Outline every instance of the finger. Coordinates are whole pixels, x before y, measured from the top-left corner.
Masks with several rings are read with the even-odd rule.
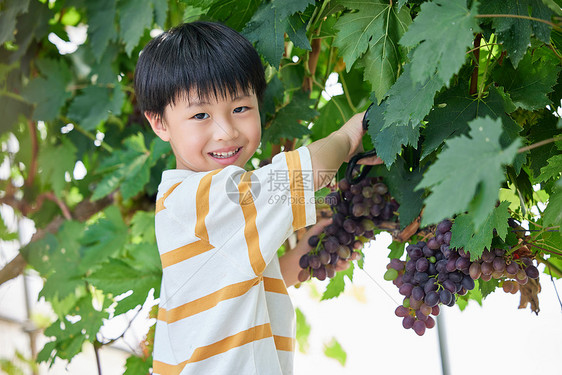
[[[364,158],[358,161],[357,164],[366,165],[379,165],[384,163],[384,161],[377,156],[373,156],[373,157]]]
[[[336,262],[335,270],[339,272],[339,271],[343,271],[348,269],[350,265],[350,262],[345,260],[339,259],[337,263]]]
[[[322,219],[321,219],[307,231],[306,236],[307,238],[312,236],[314,235],[318,235],[323,231],[325,227],[331,224],[333,220],[332,218],[324,218]]]

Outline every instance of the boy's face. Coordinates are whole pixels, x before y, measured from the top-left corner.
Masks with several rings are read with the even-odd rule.
[[[202,101],[196,96],[190,95],[189,99],[183,98],[176,100],[175,105],[169,104],[165,109],[163,118],[159,119],[147,112],[145,114],[155,132],[161,139],[170,143],[177,161],[177,168],[190,170],[198,172],[219,169],[229,165],[235,165],[243,168],[247,162],[253,155],[259,145],[261,137],[261,127],[257,96],[253,93],[247,96],[240,92],[235,98],[221,99],[214,99],[207,101]]]

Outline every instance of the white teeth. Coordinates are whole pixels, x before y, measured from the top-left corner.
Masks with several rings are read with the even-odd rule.
[[[240,148],[239,148],[235,150],[227,153],[211,153],[212,156],[219,158],[226,158],[230,157],[234,155],[238,152]]]

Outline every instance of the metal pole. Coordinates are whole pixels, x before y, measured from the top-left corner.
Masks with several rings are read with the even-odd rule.
[[[440,314],[436,316],[436,324],[437,328],[438,340],[440,354],[442,371],[442,375],[450,375],[449,359],[448,354],[448,347],[447,343],[445,327],[444,322],[442,317],[443,313],[443,309],[441,309]]]

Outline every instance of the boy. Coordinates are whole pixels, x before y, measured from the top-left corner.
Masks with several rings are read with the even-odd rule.
[[[196,22],[181,25],[157,37],[147,44],[138,61],[135,76],[135,85],[138,101],[154,132],[163,140],[170,143],[177,162],[176,169],[163,172],[156,203],[156,235],[163,268],[163,276],[154,348],[154,374],[292,374],[295,331],[294,310],[286,289],[297,282],[298,258],[310,249],[305,240],[314,233],[318,234],[329,221],[324,221],[310,230],[304,240],[279,260],[276,251],[292,232],[316,222],[314,193],[329,181],[317,171],[331,171],[332,177],[341,164],[361,149],[361,139],[364,134],[361,124],[362,114],[356,115],[340,129],[326,138],[293,151],[277,154],[269,165],[247,173],[243,168],[260,144],[261,132],[259,107],[266,85],[262,63],[253,46],[234,30],[216,23]],[[369,163],[379,163],[373,157]]]

